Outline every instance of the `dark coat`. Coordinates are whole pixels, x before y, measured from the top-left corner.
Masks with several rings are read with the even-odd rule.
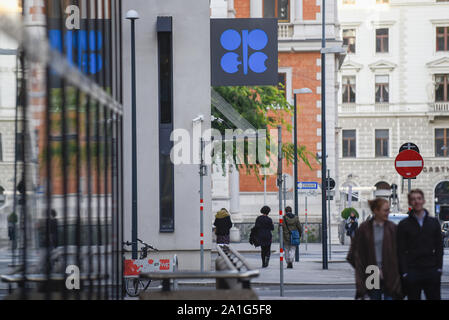
[[[346,260],[355,268],[356,291],[356,298],[362,298],[367,294],[366,279],[370,274],[366,272],[367,267],[371,265],[377,265],[374,241],[373,218],[362,223],[355,233],[355,235],[351,242],[351,246]],[[395,299],[403,299],[401,284],[401,280],[399,272],[399,264],[397,255],[396,234],[396,225],[390,221],[386,221],[384,225],[384,232],[382,252],[382,270],[385,293]]]
[[[266,246],[271,245],[272,239],[272,230],[274,230],[274,225],[272,221],[272,219],[265,215],[261,215],[256,219],[255,226],[257,231],[256,232],[256,237],[259,245],[264,246]]]
[[[283,226],[282,224],[283,230],[283,239],[285,244],[290,244],[291,232],[291,231],[296,230],[298,230],[301,237],[302,232],[302,228],[298,217],[291,213],[287,213],[283,218]]]
[[[215,232],[217,236],[225,236],[230,234],[229,230],[232,228],[232,222],[229,213],[225,210],[222,210],[218,211],[215,217],[214,225],[216,228]]]
[[[399,261],[401,274],[408,273],[410,269],[418,271],[432,269],[441,269],[443,262],[443,243],[440,225],[437,219],[429,216],[427,210],[425,216],[423,223],[423,227],[420,226],[412,211],[408,217],[404,219],[399,223],[397,236]]]

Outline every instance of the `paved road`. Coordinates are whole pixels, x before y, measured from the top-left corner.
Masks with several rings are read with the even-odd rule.
[[[350,300],[354,299],[355,291],[354,285],[290,285],[284,287],[284,295],[283,299],[308,300]],[[253,287],[261,300],[270,299],[281,299],[279,292],[279,286],[268,285],[270,286],[255,286]],[[449,300],[449,284],[444,284],[442,287],[442,299]]]

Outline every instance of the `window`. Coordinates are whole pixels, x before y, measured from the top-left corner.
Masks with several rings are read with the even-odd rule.
[[[290,20],[290,11],[289,0],[264,0],[263,3],[263,14],[264,18],[278,18],[280,22],[281,21],[282,21],[286,22]]]
[[[2,140],[2,136],[0,132],[0,162],[3,161],[3,155]]]
[[[345,45],[348,47],[347,52],[350,53],[356,53],[356,30],[354,29],[343,29],[343,45]]]
[[[284,92],[285,99],[286,98],[287,98],[286,77],[286,73],[278,73],[278,89]]]
[[[343,76],[342,79],[342,102],[345,103],[355,103],[356,101],[356,83],[355,76]]]
[[[388,53],[389,51],[389,29],[387,28],[379,28],[381,29],[376,29],[376,52],[379,53]]]
[[[375,80],[375,102],[378,103],[388,103],[389,101],[389,76],[387,75],[376,75]]]
[[[439,51],[449,51],[449,27],[437,27],[436,32],[436,50]]]
[[[157,21],[158,41],[159,86],[159,198],[160,224],[159,228],[160,232],[174,232],[174,167],[170,157],[170,152],[173,146],[170,136],[173,130],[173,55],[172,32],[172,17],[158,17]]]
[[[448,157],[449,155],[448,148],[449,150],[449,128],[444,128],[446,129],[435,129],[435,156],[438,157]]]
[[[19,161],[23,161],[24,143],[24,136],[22,133],[18,132],[16,136],[16,140],[15,144],[16,148],[15,150],[16,154],[16,160]]]
[[[375,156],[378,157],[388,157],[389,155],[389,150],[388,152],[389,146],[389,130],[387,129],[379,129],[381,130],[376,129],[375,132]]]
[[[343,157],[356,157],[356,130],[343,130]]]
[[[435,88],[435,101],[438,102],[449,102],[449,74],[441,74],[435,76],[436,83]]]

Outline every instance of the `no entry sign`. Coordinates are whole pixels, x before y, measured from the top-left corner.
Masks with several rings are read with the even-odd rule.
[[[395,160],[395,168],[398,173],[405,178],[413,178],[419,175],[423,169],[424,163],[422,156],[417,152],[413,150],[404,150],[398,154]]]

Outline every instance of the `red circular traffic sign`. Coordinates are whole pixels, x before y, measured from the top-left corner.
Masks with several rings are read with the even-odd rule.
[[[422,156],[417,152],[413,150],[404,150],[398,154],[395,160],[395,168],[398,173],[405,178],[413,178],[419,175],[423,169],[424,163]]]

